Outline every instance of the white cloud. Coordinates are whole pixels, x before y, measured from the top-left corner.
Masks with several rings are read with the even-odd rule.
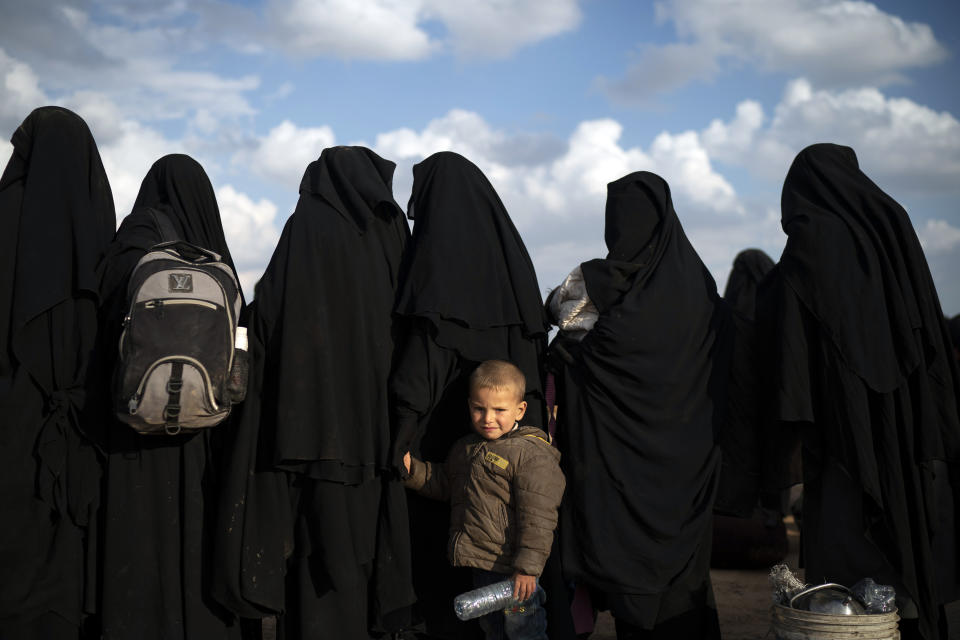
[[[131,211],[144,176],[155,161],[166,154],[185,152],[180,143],[166,138],[160,133],[133,120],[122,120],[117,126],[118,132],[114,138],[105,144],[100,142],[96,128],[91,123],[91,129],[98,140],[100,154],[109,179],[115,202],[118,221]]]
[[[747,246],[761,246],[776,254],[783,242],[778,217],[771,222],[766,211],[754,213],[741,202],[731,184],[715,170],[698,132],[661,133],[645,148],[621,145],[623,126],[612,118],[580,122],[562,146],[535,162],[510,166],[507,161],[527,143],[522,135],[512,135],[491,126],[478,114],[457,109],[428,123],[423,130],[401,129],[378,134],[373,147],[383,156],[399,162],[393,190],[398,201],[405,202],[411,187],[410,165],[439,150],[457,151],[478,165],[490,179],[524,237],[535,264],[542,290],[553,287],[579,262],[606,254],[603,242],[603,218],[607,184],[631,172],[645,170],[657,173],[669,182],[678,214],[686,228],[695,230],[695,243],[711,270],[723,278],[737,252]]]
[[[735,118],[728,122],[714,119],[701,136],[706,150],[719,161],[746,167],[756,174],[770,180],[782,180],[794,156],[807,145],[818,142],[833,142],[850,146],[855,150],[866,173],[882,184],[904,190],[949,193],[960,189],[960,122],[950,113],[938,112],[905,98],[890,98],[875,88],[850,89],[838,91],[816,89],[806,79],[797,79],[788,84],[769,122],[758,103],[748,100],[739,104]]]
[[[257,140],[254,147],[237,152],[233,158],[234,165],[245,165],[250,171],[294,190],[298,188],[304,171],[309,163],[319,157],[323,149],[335,145],[335,135],[329,126],[301,128],[285,120],[269,131],[267,135]]]
[[[449,31],[452,46],[461,55],[480,58],[508,56],[521,47],[572,30],[578,26],[581,16],[577,0],[553,0],[546,2],[539,0],[488,0],[456,3],[445,0],[428,0],[425,4],[424,16],[441,20]]]
[[[10,52],[14,52],[43,80],[42,87],[62,98],[75,91],[94,91],[107,96],[126,113],[134,113],[143,121],[190,117],[200,110],[216,113],[218,118],[231,119],[255,114],[246,96],[259,87],[259,78],[253,75],[229,77],[205,70],[196,70],[196,61],[210,44],[183,24],[186,6],[173,4],[148,19],[133,20],[127,11],[114,15],[126,20],[100,20],[81,8],[54,3],[15,3],[0,24],[0,39]],[[156,24],[159,15],[172,22]],[[117,7],[108,3],[100,7],[109,11]],[[194,69],[182,69],[184,63]]]
[[[419,60],[441,51],[451,49],[460,55],[475,58],[499,58],[508,56],[521,47],[571,30],[578,25],[581,17],[577,0],[556,0],[549,2],[534,0],[477,0],[467,3],[452,3],[446,0],[366,0],[362,2],[351,0],[272,0],[268,6],[268,38],[271,43],[297,56],[307,57],[332,56],[348,59],[389,60]],[[442,24],[446,32],[445,36],[433,36],[427,26],[432,21]]]
[[[241,283],[248,299],[252,297],[255,284],[266,266],[279,238],[279,233],[276,226],[277,207],[273,202],[262,198],[256,202],[247,195],[237,190],[230,184],[218,188],[216,193],[225,235],[237,268]]]
[[[870,2],[851,0],[679,0],[666,0],[655,5],[658,20],[673,22],[680,42],[642,47],[636,60],[623,77],[613,80],[601,79],[601,84],[614,98],[626,101],[647,99],[659,92],[674,89],[694,80],[712,79],[727,64],[755,66],[761,70],[806,75],[819,83],[833,86],[852,81],[880,84],[901,80],[903,70],[935,64],[946,58],[948,52],[937,40],[930,25],[906,21],[882,10]]]
[[[48,99],[44,92],[40,89],[37,76],[28,65],[9,56],[4,50],[0,47],[0,128],[5,136],[12,132],[34,108],[46,104]]]
[[[954,227],[945,220],[931,219],[926,222],[925,226],[918,230],[918,236],[925,253],[929,255],[948,253],[960,245],[960,228]]]
[[[623,128],[616,120],[607,119],[582,122],[570,136],[564,150],[535,164],[511,167],[506,160],[525,143],[523,136],[512,136],[494,129],[479,114],[455,109],[443,117],[433,120],[420,132],[409,129],[399,129],[378,135],[373,146],[382,156],[400,161],[394,191],[401,203],[410,191],[409,166],[432,153],[443,150],[453,150],[467,157],[482,169],[494,185],[504,201],[518,205],[511,213],[519,227],[530,228],[546,219],[596,219],[602,217],[607,184],[632,171],[646,170],[658,173],[668,180],[679,206],[690,205],[710,216],[717,214],[741,214],[743,210],[731,185],[713,169],[696,132],[661,133],[646,151],[638,147],[624,148],[619,142]]]
[[[422,3],[399,0],[370,0],[366,2],[351,0],[274,0],[268,7],[269,23],[277,44],[293,54],[307,57],[331,55],[347,58],[399,60],[415,60],[427,57],[437,46],[418,25]]]

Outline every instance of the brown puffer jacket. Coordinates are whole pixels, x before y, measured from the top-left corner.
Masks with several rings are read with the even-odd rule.
[[[448,554],[452,565],[479,568],[507,574],[518,572],[539,577],[549,554],[558,517],[557,512],[565,486],[565,478],[559,467],[560,452],[547,441],[545,432],[533,427],[521,427],[490,442],[473,433],[455,443],[444,465],[412,459],[406,486],[434,499],[451,501],[451,515]]]

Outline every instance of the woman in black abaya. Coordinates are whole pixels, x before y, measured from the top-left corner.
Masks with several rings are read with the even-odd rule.
[[[393,354],[392,310],[402,252],[410,232],[391,191],[395,164],[362,147],[330,147],[305,170],[296,210],[287,222],[265,274],[259,282],[250,318],[251,376],[247,397],[239,415],[236,441],[231,448],[218,526],[216,597],[241,616],[264,619],[265,630],[279,613],[280,637],[358,640],[402,626],[413,597],[409,574],[409,547],[404,488],[390,471],[390,418],[387,385]]]
[[[714,442],[725,408],[724,382],[729,371],[729,313],[717,294],[715,283],[686,237],[672,205],[668,184],[653,173],[635,172],[608,185],[605,237],[609,255],[580,265],[587,292],[600,313],[595,325],[581,342],[561,336],[551,345],[551,362],[556,368],[558,400],[557,436],[569,485],[560,518],[564,573],[593,589],[600,607],[612,610],[619,638],[703,638],[720,637],[709,571],[712,511],[721,455]]]
[[[546,419],[540,358],[544,350],[546,327],[536,276],[524,244],[493,187],[477,167],[457,153],[439,152],[414,166],[414,184],[407,214],[416,221],[407,255],[396,310],[405,337],[391,380],[397,425],[393,460],[395,469],[402,470],[401,456],[408,450],[420,459],[444,461],[451,445],[470,430],[467,408],[467,377],[482,360],[501,359],[516,363],[526,376],[528,410],[524,422],[545,428]],[[409,495],[413,551],[414,583],[418,599],[418,611],[430,636],[456,638],[479,633],[479,626],[462,624],[454,617],[452,603],[455,594],[472,589],[469,576],[450,568],[445,553],[450,510],[444,504]]]
[[[86,392],[87,373],[97,334],[98,266],[115,228],[114,202],[94,139],[81,117],[59,106],[35,109],[12,136],[13,153],[0,180],[0,411],[0,578],[0,637],[12,640],[78,638],[85,611],[90,611],[94,586],[87,578],[94,576],[93,536],[100,467],[89,438]]]
[[[761,487],[760,470],[763,453],[760,418],[761,412],[759,357],[756,346],[755,319],[756,298],[759,283],[774,266],[772,259],[760,249],[746,249],[736,256],[724,293],[724,301],[731,307],[735,339],[726,420],[719,439],[723,455],[721,476],[715,506],[718,512],[749,518],[757,505]],[[722,515],[714,522],[717,527],[739,527],[736,521],[727,522]],[[714,548],[714,554],[724,555],[725,550]]]
[[[171,436],[140,435],[114,418],[107,405],[104,411],[106,427],[101,437],[107,456],[101,512],[102,536],[100,559],[102,570],[101,608],[104,639],[239,638],[239,627],[231,615],[210,598],[211,547],[220,444],[230,431],[227,423],[196,433]],[[107,361],[105,382],[109,377],[125,311],[127,281],[138,260],[163,237],[149,209],[159,210],[170,221],[179,239],[218,253],[227,265],[234,266],[225,239],[213,189],[202,167],[187,155],[167,155],[155,162],[145,177],[131,213],[123,221],[108,252],[102,286],[104,305],[102,311],[103,349]]]
[[[820,143],[800,152],[787,174],[782,193],[782,225],[789,238],[769,291],[764,291],[759,321],[770,324],[774,362],[774,418],[801,432],[803,446],[804,508],[803,552],[806,581],[851,584],[865,577],[896,587],[903,638],[946,638],[943,604],[960,597],[960,573],[956,521],[960,491],[960,376],[950,348],[947,328],[924,255],[907,213],[861,171],[852,148]]]
[[[761,355],[757,347],[755,316],[757,292],[761,282],[774,266],[772,259],[760,249],[747,249],[736,255],[724,294],[724,301],[731,307],[734,331],[734,349],[729,383],[727,416],[719,437],[722,454],[722,467],[715,506],[712,566],[724,568],[766,568],[782,560],[788,550],[786,529],[783,523],[780,490],[792,483],[788,479],[791,466],[785,455],[791,453],[783,438],[777,439],[779,432],[763,422],[766,398],[763,393]]]

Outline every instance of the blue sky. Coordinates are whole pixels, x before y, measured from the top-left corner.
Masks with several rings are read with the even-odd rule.
[[[555,286],[578,262],[603,254],[603,208],[606,183],[634,170],[654,170],[669,181],[683,226],[722,288],[736,252],[757,245],[777,259],[785,238],[779,226],[779,189],[793,155],[809,143],[830,141],[853,145],[866,173],[908,209],[928,257],[947,314],[960,313],[960,145],[960,3],[814,0],[664,0],[660,2],[585,0],[268,0],[229,2],[218,0],[89,0],[69,3],[2,0],[4,20],[0,25],[0,129],[7,138],[33,107],[53,102],[71,107],[87,120],[99,144],[121,217],[128,213],[142,177],[156,157],[171,152],[190,153],[205,166],[217,192],[226,232],[248,294],[268,260],[284,222],[296,203],[298,183],[307,164],[331,144],[364,143],[398,164],[394,195],[405,206],[414,163],[437,150],[453,149],[476,161],[495,185],[531,250],[542,290]],[[11,146],[0,141],[0,160],[6,161]]]

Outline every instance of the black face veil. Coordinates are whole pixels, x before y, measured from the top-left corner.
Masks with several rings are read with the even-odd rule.
[[[80,625],[84,563],[84,528],[90,524],[97,502],[99,467],[87,437],[90,422],[85,414],[88,384],[87,373],[97,334],[98,265],[115,228],[113,199],[97,148],[86,123],[75,114],[58,106],[36,109],[12,135],[13,153],[0,181],[0,340],[0,403],[4,415],[0,429],[0,465],[4,470],[0,499],[0,519],[4,521],[0,542],[0,636],[7,625],[53,612],[74,626]]]
[[[397,303],[397,314],[427,318],[436,326],[438,343],[458,351],[462,356],[472,359],[482,358],[473,347],[468,332],[519,325],[527,336],[545,335],[545,321],[534,269],[524,244],[493,187],[479,169],[466,159],[452,152],[441,152],[433,155],[414,167],[414,189],[410,199],[410,210],[415,213],[416,228]]]
[[[689,243],[674,212],[667,183],[653,173],[636,172],[609,184],[606,235],[609,257],[583,263],[582,269],[588,292],[601,314],[595,326],[580,344],[565,343],[571,356],[558,373],[558,436],[569,484],[561,520],[564,570],[605,592],[656,596],[691,570],[707,538],[719,459],[713,438],[723,401],[720,385],[728,370],[722,343],[727,315],[718,298],[714,281]]]
[[[746,249],[736,255],[731,272],[728,278],[723,297],[731,307],[750,321],[754,319],[758,285],[774,266],[774,262],[766,253],[759,249]]]
[[[102,511],[102,550],[99,559],[104,580],[101,590],[101,618],[104,635],[136,634],[143,640],[177,635],[226,638],[240,632],[229,613],[209,598],[211,542],[222,447],[231,429],[229,422],[198,433],[154,437],[140,435],[114,418],[111,401],[106,400],[102,412],[100,441],[107,454]],[[160,157],[145,175],[131,213],[124,218],[106,255],[101,288],[104,300],[101,310],[101,354],[106,362],[100,378],[109,382],[116,355],[122,320],[127,312],[127,283],[136,264],[154,245],[165,240],[151,209],[166,217],[180,240],[218,252],[233,267],[213,189],[203,167],[190,156],[175,154]],[[109,394],[109,384],[104,384],[104,393]]]
[[[288,631],[309,627],[324,628],[338,638],[368,637],[368,622],[386,627],[385,617],[409,605],[413,599],[409,579],[409,544],[404,488],[386,472],[390,442],[390,417],[386,388],[393,355],[392,311],[402,252],[410,232],[390,190],[395,165],[363,147],[333,147],[308,166],[300,186],[300,199],[258,284],[250,318],[251,372],[247,398],[237,418],[236,440],[230,452],[219,522],[214,588],[215,597],[241,616],[260,617],[284,612]]]
[[[810,567],[837,581],[860,579],[864,566],[874,567],[917,604],[923,637],[936,637],[937,604],[959,595],[955,516],[957,509],[956,465],[960,457],[960,422],[957,405],[960,389],[945,322],[927,264],[906,211],[861,171],[852,148],[820,143],[800,152],[783,183],[782,224],[789,238],[779,266],[780,277],[772,290],[771,318],[777,383],[774,417],[787,423],[813,423],[804,429],[805,524],[813,541],[819,534],[837,538],[837,543],[808,549]]]

